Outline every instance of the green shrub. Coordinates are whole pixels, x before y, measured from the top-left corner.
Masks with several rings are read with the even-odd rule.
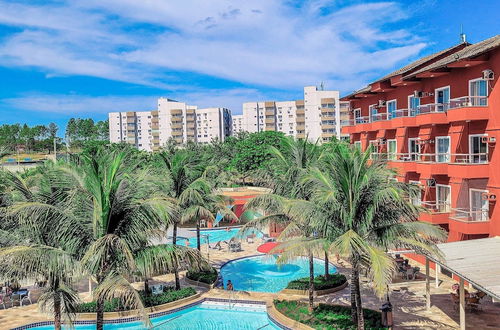
[[[347,280],[345,276],[337,273],[329,275],[328,280],[326,279],[324,275],[320,275],[314,278],[314,286],[315,290],[324,290],[332,288],[337,287],[345,283]],[[304,290],[309,290],[309,277],[308,277],[290,281],[285,289]]]
[[[346,306],[321,304],[314,308],[312,315],[308,313],[308,307],[307,303],[298,301],[286,301],[274,300],[275,308],[288,317],[316,329],[328,330],[339,329],[357,329],[357,325],[352,323],[351,318],[351,308]],[[364,309],[365,325],[366,330],[385,329],[381,323],[381,313],[373,310]]]
[[[171,302],[185,298],[196,294],[196,290],[191,287],[186,287],[179,290],[174,290],[169,288],[161,294],[155,295],[145,295],[143,291],[139,291],[139,294],[143,303],[145,307],[150,307],[159,305]],[[104,306],[104,312],[114,312],[127,310],[120,300],[119,298],[114,298],[108,301],[105,301]],[[76,313],[97,313],[97,306],[96,302],[90,302],[88,303],[82,303],[76,306]]]
[[[191,270],[186,273],[186,277],[191,280],[196,281],[203,282],[201,283],[211,284],[215,283],[218,277],[217,269],[213,268],[211,270],[199,271],[200,272],[192,271]]]

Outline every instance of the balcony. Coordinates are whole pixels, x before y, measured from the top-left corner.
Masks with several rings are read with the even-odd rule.
[[[171,118],[171,122],[174,123],[181,122],[183,121],[183,117],[181,116],[172,116]]]
[[[301,108],[297,108],[296,113],[298,115],[304,115],[305,113],[305,111],[303,107]]]
[[[450,231],[460,232],[466,234],[484,234],[489,233],[490,222],[489,213],[489,209],[461,208],[453,208],[450,217],[449,227]]]
[[[273,117],[269,118],[266,118],[265,121],[266,124],[274,124],[275,122],[275,118]]]
[[[448,167],[448,176],[452,177],[468,179],[482,178],[489,177],[489,167],[488,160],[489,156],[488,153],[471,153],[469,154],[451,154],[451,161]]]
[[[456,98],[451,100],[449,105],[448,118],[450,122],[470,120],[487,120],[489,117],[488,99],[484,96],[466,96],[464,97]]]
[[[321,119],[323,121],[335,121],[335,116],[322,116]]]
[[[176,131],[172,131],[172,136],[176,137],[177,136],[181,136],[183,135],[183,131],[181,130],[174,130]]]
[[[177,115],[182,115],[183,112],[182,109],[172,109],[170,112],[172,116]]]
[[[171,128],[174,129],[178,129],[183,127],[183,126],[182,122],[178,122],[180,123],[172,123]]]
[[[275,131],[275,127],[273,126],[266,126],[265,129],[265,131]]]
[[[323,114],[326,113],[330,113],[334,114],[335,112],[335,108],[333,107],[327,107],[322,105],[321,109],[321,113]]]
[[[451,208],[449,203],[432,201],[423,201],[419,204],[423,207],[429,211],[427,212],[420,213],[419,220],[422,221],[434,224],[448,224]]]
[[[322,129],[334,129],[335,127],[335,125],[334,124],[326,123],[322,123],[321,126]]]

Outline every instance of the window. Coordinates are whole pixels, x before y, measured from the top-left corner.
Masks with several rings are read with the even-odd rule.
[[[360,149],[360,151],[362,147],[361,142],[362,141],[355,141],[354,143],[354,147]]]
[[[390,160],[396,160],[397,158],[397,154],[396,156],[397,150],[397,140],[393,139],[389,140],[387,140],[387,159]]]
[[[487,106],[488,86],[487,81],[482,79],[476,79],[474,80],[469,81],[469,91],[470,101],[472,106]]]
[[[484,190],[474,189],[469,189],[469,193],[470,215],[470,219],[474,221],[485,221],[489,220],[489,201],[482,196],[489,191]]]
[[[488,163],[488,144],[483,141],[483,137],[487,135],[484,134],[478,134],[474,135],[469,135],[469,158],[468,162],[473,163]]]
[[[450,212],[451,190],[451,186],[447,185],[436,184],[436,207],[438,212]]]
[[[439,88],[435,90],[435,95],[436,111],[445,111],[448,109],[450,100],[450,87],[448,86],[446,87]]]
[[[369,116],[370,122],[373,122],[373,118],[377,113],[377,109],[375,104],[369,106]]]
[[[450,137],[448,136],[439,136],[441,137],[436,137],[436,161],[440,163],[446,163],[450,161]]]
[[[410,196],[410,200],[412,204],[416,206],[420,206],[422,201],[421,199],[422,193],[422,192],[419,187],[419,190],[415,191],[413,195],[412,193],[412,196]],[[420,186],[420,181],[418,181],[410,180],[409,183],[413,185]],[[412,192],[413,193],[413,190]]]
[[[361,123],[361,120],[359,119],[361,116],[361,110],[359,107],[358,109],[354,109],[354,114],[355,122],[356,124]]]
[[[387,119],[395,118],[396,116],[397,104],[397,100],[390,100],[389,102],[388,100],[386,104],[387,108]]]
[[[420,149],[419,138],[411,138],[409,139],[408,140],[408,147],[409,159],[413,161],[419,160],[420,158]]]

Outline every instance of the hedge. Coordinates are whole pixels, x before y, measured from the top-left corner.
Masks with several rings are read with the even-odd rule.
[[[179,290],[168,290],[161,294],[154,295],[150,295],[146,296],[143,291],[139,291],[139,294],[143,303],[145,307],[150,307],[164,304],[185,298],[196,294],[196,290],[191,287],[186,287]],[[122,303],[119,298],[114,298],[109,301],[104,301],[104,312],[113,312],[129,310]],[[96,302],[90,302],[88,303],[82,303],[77,305],[76,310],[77,313],[93,313],[97,312],[97,306]]]
[[[324,290],[332,288],[337,287],[345,283],[347,280],[345,276],[337,273],[329,275],[327,280],[324,275],[320,275],[314,278],[314,290]],[[303,290],[309,290],[309,277],[305,277],[307,278],[302,278],[289,282],[286,289]]]
[[[351,307],[336,305],[319,304],[319,306],[315,307],[311,315],[308,311],[308,303],[297,301],[285,301],[275,300],[274,302],[276,309],[286,316],[309,326],[315,329],[327,330],[346,329],[357,329],[357,325],[351,321]],[[381,313],[370,309],[363,309],[365,324],[365,329],[369,330],[382,329],[386,329],[381,322]]]
[[[213,268],[210,270],[195,272],[197,271],[191,271],[191,270],[186,273],[186,277],[191,280],[200,282],[208,284],[212,284],[216,282],[218,277],[217,269]]]

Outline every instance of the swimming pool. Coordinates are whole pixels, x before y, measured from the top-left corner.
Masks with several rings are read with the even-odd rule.
[[[153,326],[151,329],[158,330],[170,329],[217,330],[250,329],[255,330],[260,329],[265,330],[280,329],[274,322],[269,319],[265,305],[260,304],[236,303],[207,301],[180,311],[151,319]],[[104,329],[109,330],[124,329],[133,330],[146,329],[143,323],[139,321],[114,324],[105,324]],[[95,324],[90,325],[76,325],[75,330],[90,330],[95,329]],[[54,326],[45,326],[32,328],[38,330],[53,330]]]
[[[286,288],[287,284],[293,280],[309,276],[309,265],[308,258],[304,257],[299,257],[287,264],[279,265],[276,264],[276,257],[271,255],[261,255],[259,256],[249,257],[235,260],[227,263],[221,268],[220,272],[225,286],[228,279],[232,282],[235,290],[266,292],[278,292]],[[315,258],[314,263],[314,272],[315,276],[324,275],[324,261]],[[336,267],[330,264],[330,268],[332,273],[336,272]]]
[[[225,229],[210,229],[200,230],[200,238],[201,244],[207,244],[207,235],[208,237],[208,242],[212,245],[220,241],[228,241],[237,235],[240,229],[241,228],[232,228],[228,231]],[[242,237],[246,237],[246,235],[250,235],[251,233],[255,233],[258,237],[262,237],[262,232],[255,229],[248,229]],[[192,237],[188,239],[190,247],[196,247],[197,243],[197,237]],[[177,244],[185,246],[186,244],[186,238],[178,237]],[[196,234],[195,229],[192,233]]]

